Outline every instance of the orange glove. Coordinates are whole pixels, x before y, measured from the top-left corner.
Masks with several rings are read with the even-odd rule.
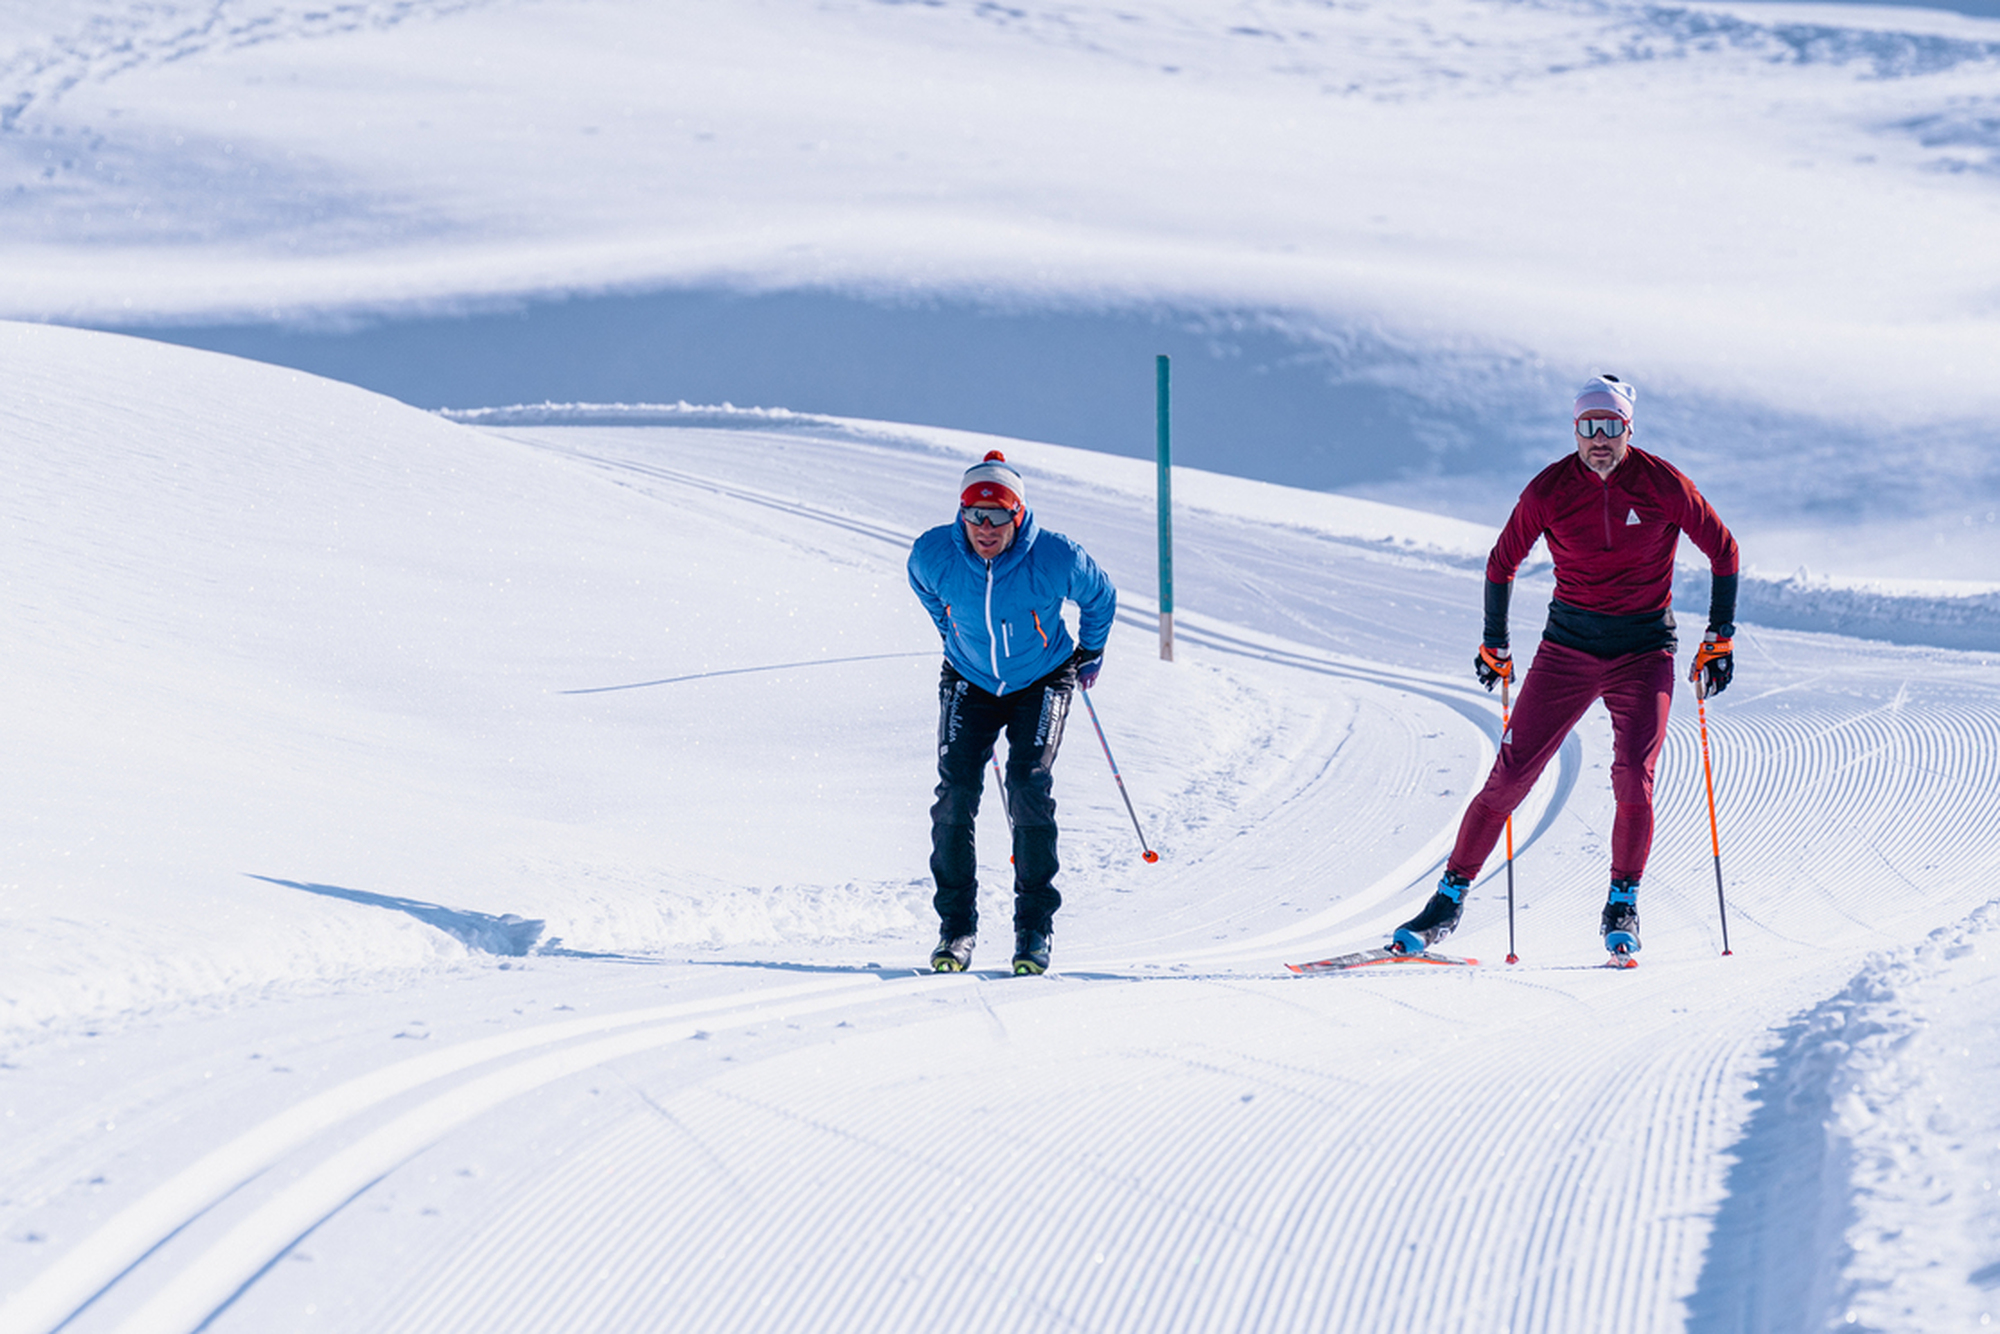
[[[1510,682],[1513,678],[1513,666],[1510,650],[1506,647],[1495,648],[1482,644],[1474,660],[1475,673],[1479,683],[1490,692],[1496,684],[1504,680]]]
[[[1707,633],[1695,656],[1689,675],[1699,698],[1704,698],[1721,693],[1733,680],[1733,641],[1729,638],[1718,638],[1713,631]]]

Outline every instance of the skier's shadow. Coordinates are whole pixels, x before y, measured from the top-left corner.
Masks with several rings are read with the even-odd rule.
[[[288,888],[365,905],[401,911],[457,939],[471,950],[507,957],[527,956],[541,937],[546,922],[510,914],[493,915],[384,894],[324,884],[296,881],[248,873],[253,879]],[[574,952],[544,947],[544,952],[569,954]]]

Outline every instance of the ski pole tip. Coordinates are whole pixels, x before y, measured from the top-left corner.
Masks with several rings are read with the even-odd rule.
[[[1157,863],[1159,860],[1159,855],[1155,850],[1148,849],[1143,852],[1143,859],[1149,863]]]
[[[1505,959],[1506,963],[1511,965],[1519,962],[1519,955],[1510,952]]]

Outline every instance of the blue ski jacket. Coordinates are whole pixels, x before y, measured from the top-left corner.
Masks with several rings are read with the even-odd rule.
[[[1059,668],[1076,647],[1060,615],[1065,599],[1080,606],[1079,637],[1084,648],[1102,650],[1116,610],[1116,589],[1082,547],[1061,533],[1040,531],[1031,511],[1025,518],[1014,542],[990,563],[974,552],[957,521],[928,530],[916,540],[907,564],[910,584],[942,634],[946,661],[970,683],[997,696],[1019,690]]]

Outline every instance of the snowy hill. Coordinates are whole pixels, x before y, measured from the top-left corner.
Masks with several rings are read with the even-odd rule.
[[[797,419],[458,424],[297,373],[97,333],[0,325],[0,405],[6,467],[7,968],[0,975],[0,1330],[1021,1329],[1637,1329],[1950,1328],[1993,1315],[2000,1088],[1979,996],[1992,987],[2000,694],[1993,656],[1746,625],[1737,684],[1710,707],[1729,895],[1724,959],[1689,698],[1668,742],[1642,968],[1598,969],[1609,729],[1590,717],[1519,818],[1516,967],[1499,865],[1477,888],[1457,946],[1488,964],[1443,975],[1300,980],[1280,964],[1376,940],[1422,896],[1499,729],[1495,703],[1468,680],[1480,529],[1379,506],[1190,473],[1179,531],[1180,662],[1158,662],[1147,608],[1152,534],[1147,470],[1135,461],[1012,441],[1043,523],[1084,540],[1127,593],[1096,703],[1160,863],[1148,867],[1091,732],[1073,729],[1058,770],[1066,872],[1052,977],[1002,976],[990,938],[966,978],[916,972],[931,937],[925,858],[937,646],[903,581],[902,557],[991,439],[926,428]],[[989,811],[982,850],[988,918],[1004,920],[1005,850]]]
[[[2000,27],[1989,0],[1961,0],[1958,13],[1909,6],[1621,0],[1043,0],[998,6],[981,0],[356,0],[330,7],[275,0],[52,0],[13,8],[0,40],[0,316],[129,327],[313,370],[427,406],[476,407],[543,400],[725,402],[966,427],[1134,455],[1150,449],[1150,356],[1176,354],[1184,463],[1500,523],[1521,470],[1561,434],[1565,393],[1594,369],[1615,369],[1644,387],[1644,430],[1756,538],[1748,557],[1764,575],[2000,580],[2000,488],[1991,425],[2000,406],[1996,184]]]

